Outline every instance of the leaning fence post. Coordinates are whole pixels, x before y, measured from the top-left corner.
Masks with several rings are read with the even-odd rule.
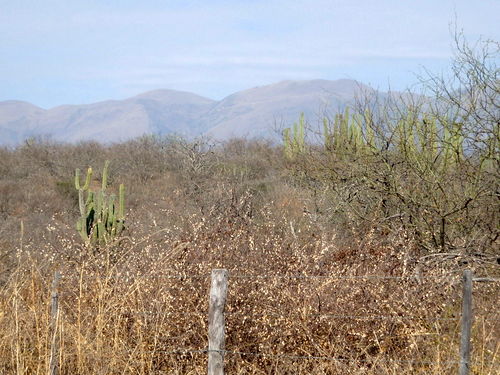
[[[211,275],[211,283],[209,307],[208,336],[208,375],[224,375],[224,365],[225,333],[225,323],[224,312],[227,292],[228,272],[224,269],[213,269]]]
[[[459,375],[468,375],[470,368],[471,335],[472,321],[472,271],[469,269],[465,269],[463,275],[463,289],[462,306],[461,329],[460,361],[459,371]]]
[[[60,276],[60,274],[57,270],[54,274],[54,278],[52,283],[51,294],[51,329],[50,331],[52,335],[51,340],[51,350],[49,375],[58,375],[59,354],[58,345],[59,347],[57,331],[59,313],[58,308],[58,287]]]

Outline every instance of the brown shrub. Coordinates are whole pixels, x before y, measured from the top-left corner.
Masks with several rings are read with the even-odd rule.
[[[31,149],[2,150],[10,161],[0,179],[2,217],[0,221],[0,372],[46,373],[51,349],[50,311],[49,307],[51,278],[55,268],[61,272],[59,329],[61,374],[165,373],[172,374],[206,373],[206,345],[209,275],[213,268],[228,268],[230,275],[227,320],[227,373],[250,374],[455,374],[457,366],[446,362],[456,360],[460,289],[460,265],[453,259],[423,264],[418,262],[424,254],[410,233],[373,224],[355,226],[330,220],[329,200],[288,176],[279,149],[262,142],[233,141],[219,147],[147,138],[118,145],[102,146],[90,143],[75,146],[54,144],[31,145]],[[87,248],[80,242],[74,226],[78,212],[72,187],[74,168],[91,165],[98,170],[106,158],[111,160],[111,186],[124,181],[127,191],[127,233],[121,240],[104,248]],[[494,361],[498,359],[498,325],[491,315],[499,287],[480,285],[475,289],[474,368],[482,374],[495,373]],[[494,276],[499,270],[480,262],[468,264],[480,275]],[[358,279],[350,276],[379,275],[389,279]]]

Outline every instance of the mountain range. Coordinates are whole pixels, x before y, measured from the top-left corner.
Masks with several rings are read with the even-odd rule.
[[[343,79],[334,81],[325,80],[285,81],[240,91],[218,101],[187,92],[171,90],[159,90],[151,91],[123,100],[112,100],[82,105],[63,105],[48,109],[43,109],[27,102],[13,100],[0,102],[0,145],[16,145],[31,137],[48,136],[53,140],[65,142],[75,142],[87,140],[96,140],[102,142],[116,142],[123,141],[146,134],[176,134],[188,137],[206,135],[215,139],[224,140],[233,137],[255,137],[275,138],[277,134],[276,129],[293,124],[303,112],[310,123],[319,120],[326,112],[333,114],[344,109],[346,105],[352,104],[357,94],[374,90],[356,81]]]

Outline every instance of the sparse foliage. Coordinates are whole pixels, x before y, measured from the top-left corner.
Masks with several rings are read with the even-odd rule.
[[[374,106],[368,102],[324,122],[321,142],[308,144],[304,117],[284,135],[285,148],[267,142],[236,139],[216,145],[206,140],[189,141],[172,137],[145,137],[112,146],[87,143],[68,145],[35,139],[15,149],[0,148],[0,373],[47,373],[51,339],[49,328],[50,279],[56,267],[62,274],[58,322],[61,374],[197,374],[206,372],[206,327],[208,276],[213,268],[227,268],[230,276],[227,318],[227,348],[235,352],[267,354],[226,356],[228,374],[456,374],[457,332],[460,305],[458,273],[465,264],[478,276],[498,277],[499,192],[498,73],[493,57],[499,45],[488,41],[479,52],[459,43],[455,84],[432,76],[428,82],[436,97],[405,94]],[[499,284],[480,283],[474,289],[475,312],[473,372],[482,375],[498,373],[499,329],[495,314]],[[125,213],[123,189],[119,189],[119,199],[109,197],[116,180],[127,184],[127,237],[110,242],[121,230]],[[105,164],[98,184],[90,173],[74,178],[74,169]],[[359,281],[359,275],[384,275],[390,279]],[[99,244],[99,251],[89,253],[82,241]],[[356,276],[345,281],[327,276]],[[178,349],[194,349],[188,353],[177,353]],[[73,228],[78,220],[80,236]]]

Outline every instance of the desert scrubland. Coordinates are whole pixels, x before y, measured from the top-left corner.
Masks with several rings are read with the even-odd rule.
[[[282,142],[236,139],[219,143],[208,139],[186,140],[172,136],[146,136],[123,143],[103,145],[95,142],[65,144],[33,138],[16,147],[0,147],[0,372],[6,374],[47,374],[55,352],[60,374],[206,374],[208,295],[211,269],[224,268],[230,272],[227,307],[226,366],[227,374],[455,374],[458,370],[463,269],[471,269],[476,277],[498,282],[474,282],[474,321],[472,333],[472,374],[498,374],[500,368],[498,299],[499,291],[499,133],[497,69],[484,54],[482,60],[463,45],[455,73],[462,90],[447,90],[444,80],[429,81],[436,98],[408,95],[381,104],[365,99],[315,128],[304,119],[282,131]],[[59,272],[59,311],[55,323],[51,316],[51,286],[55,270]],[[108,203],[106,215],[113,211],[118,228],[104,222],[103,201]],[[85,207],[89,192],[96,198],[91,216]],[[83,213],[74,175],[77,168],[84,208]],[[123,216],[120,212],[120,184],[124,184]],[[94,169],[86,185],[87,167]],[[102,201],[96,202],[106,180]]]

